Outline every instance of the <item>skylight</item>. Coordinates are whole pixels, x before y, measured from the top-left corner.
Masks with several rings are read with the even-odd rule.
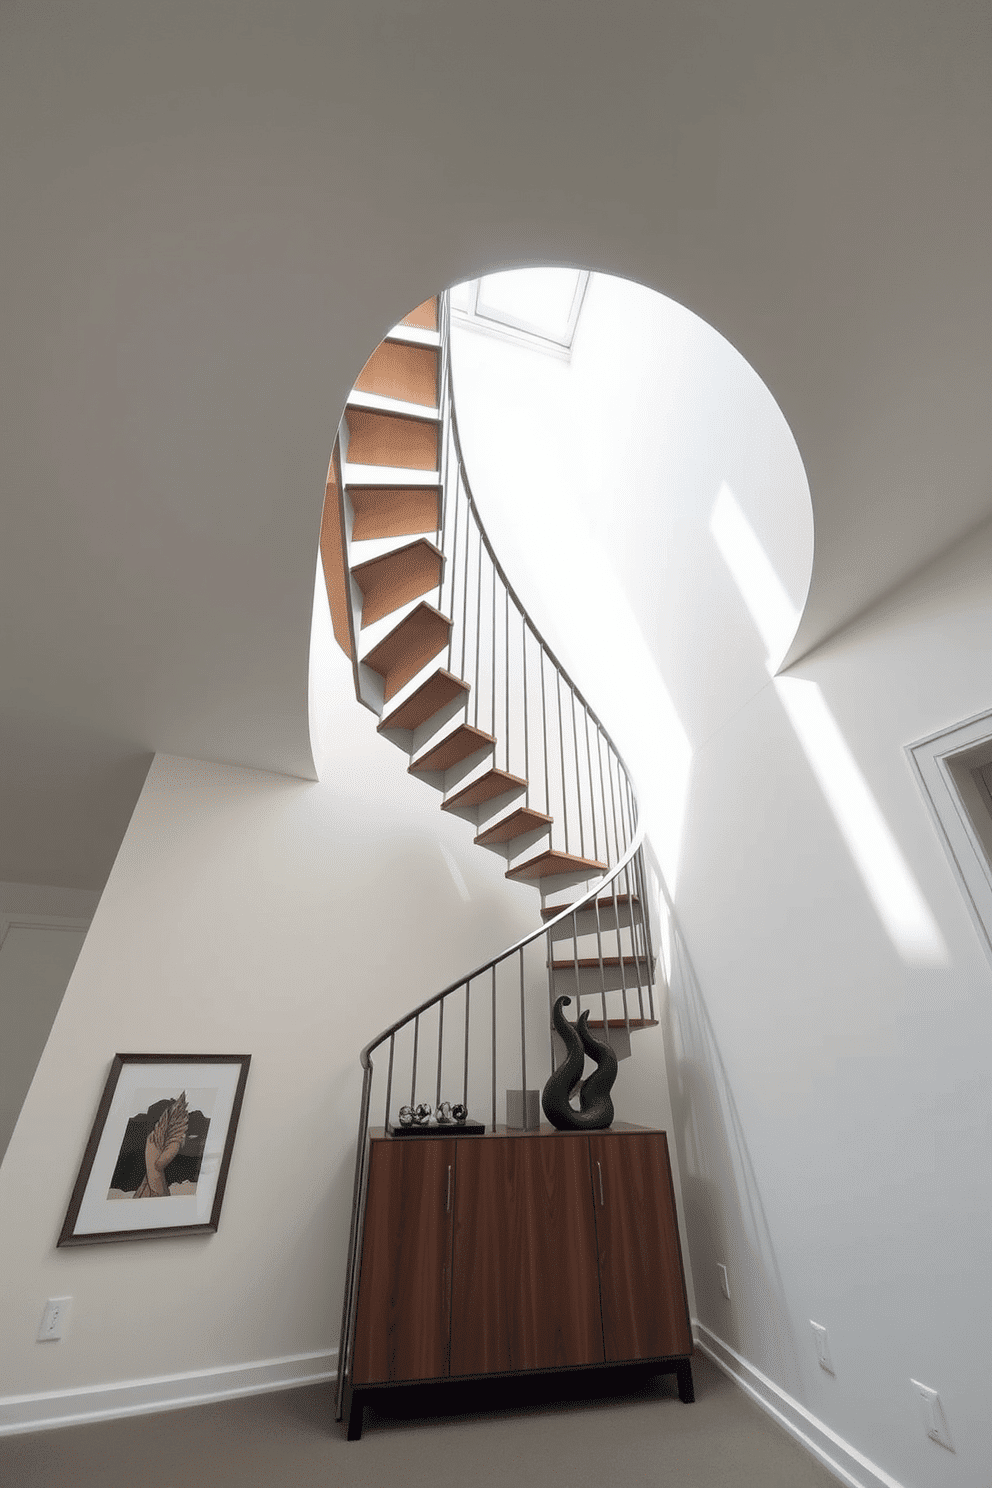
[[[476,330],[527,344],[560,356],[569,354],[589,278],[589,272],[560,268],[534,268],[496,273],[455,286],[451,292],[452,309],[458,320]]]

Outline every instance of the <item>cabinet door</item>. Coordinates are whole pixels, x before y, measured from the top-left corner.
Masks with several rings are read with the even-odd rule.
[[[506,1137],[458,1141],[453,1270],[451,1374],[458,1375],[601,1363],[603,1355],[595,1233],[586,1138],[563,1135],[559,1137]]]
[[[444,1377],[447,1373],[450,1330],[451,1199],[456,1141],[412,1138],[372,1142],[352,1376],[355,1384]]]
[[[605,1351],[608,1362],[691,1354],[692,1346],[666,1137],[664,1133],[590,1135],[590,1149],[599,1259]]]

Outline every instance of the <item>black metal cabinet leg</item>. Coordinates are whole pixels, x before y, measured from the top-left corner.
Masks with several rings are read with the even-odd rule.
[[[689,1359],[679,1361],[676,1365],[676,1370],[679,1398],[684,1403],[693,1403],[695,1398],[691,1369],[691,1363]]]
[[[361,1392],[356,1390],[351,1390],[345,1401],[345,1413],[347,1417],[347,1440],[356,1441],[360,1439],[362,1434],[364,1409],[364,1402]]]

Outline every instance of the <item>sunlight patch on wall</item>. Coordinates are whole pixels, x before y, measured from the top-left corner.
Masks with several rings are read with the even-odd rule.
[[[902,958],[911,965],[948,965],[950,955],[936,922],[858,764],[816,683],[796,678],[774,678],[774,673],[793,637],[800,618],[758,538],[728,486],[723,483],[711,514],[710,531],[768,653],[767,663],[777,693],[883,926]]]
[[[904,960],[914,965],[946,965],[951,958],[935,920],[898,845],[816,682],[792,678],[777,678],[774,685],[881,921]]]
[[[768,652],[768,670],[773,673],[785,655],[795,635],[801,617],[729,486],[725,482],[721,487],[711,514],[709,529],[719,551],[731,573]]]

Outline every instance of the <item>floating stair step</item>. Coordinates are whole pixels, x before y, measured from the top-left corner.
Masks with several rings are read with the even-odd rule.
[[[526,788],[528,781],[497,768],[493,768],[460,789],[442,803],[443,810],[471,807],[485,803],[517,789]]]
[[[520,807],[474,838],[475,845],[489,846],[510,841],[514,838],[544,827],[550,826],[553,822],[553,817],[526,807]]]
[[[602,909],[612,908],[614,904],[613,896],[606,896],[581,906],[577,913],[588,913],[596,906]],[[553,918],[572,905],[561,905],[541,908],[541,917],[546,920]],[[630,904],[636,906],[639,902],[637,895],[623,894],[618,894],[615,901],[618,908]]]
[[[550,964],[554,971],[566,971],[573,970],[577,967],[581,969],[598,969],[602,965],[604,969],[611,968],[619,968],[621,964],[621,958],[615,955],[610,956],[603,956],[601,961],[599,956],[553,960]],[[625,969],[629,968],[637,974],[638,968],[647,964],[647,957],[626,956],[622,958],[622,963]]]
[[[349,436],[347,464],[384,466],[433,471],[437,470],[439,433],[437,419],[422,419],[397,413],[388,413],[348,407],[345,412]]]
[[[390,729],[413,730],[450,704],[458,695],[467,696],[471,689],[469,684],[441,667],[390,714],[382,718],[378,726],[380,732]]]
[[[351,573],[363,595],[361,627],[364,628],[440,585],[444,562],[443,553],[431,542],[422,538],[414,542],[353,567]]]
[[[639,1018],[631,1017],[628,1021],[621,1017],[608,1019],[608,1029],[613,1029],[630,1027],[631,1031],[644,1028],[658,1026],[658,1019]],[[602,1029],[604,1026],[602,1018],[596,1020],[589,1018],[587,1026],[591,1029]]]
[[[438,297],[434,296],[423,302],[401,320],[400,325],[412,326],[430,330],[438,330]]]
[[[512,880],[537,880],[556,875],[585,873],[589,876],[606,871],[608,864],[570,854],[561,850],[548,849],[536,857],[507,871],[505,877]]]
[[[384,698],[386,702],[448,645],[452,622],[429,604],[422,602],[413,610],[361,660],[369,668],[384,678]]]
[[[355,383],[355,390],[393,398],[431,408],[437,408],[438,348],[420,346],[387,338],[379,346],[369,359]]]
[[[440,524],[441,491],[439,486],[399,486],[359,485],[349,482],[348,491],[354,515],[352,534],[353,541],[437,532]]]
[[[494,736],[471,725],[463,723],[422,755],[408,767],[410,773],[426,773],[446,770],[484,749],[492,748],[496,741]]]

